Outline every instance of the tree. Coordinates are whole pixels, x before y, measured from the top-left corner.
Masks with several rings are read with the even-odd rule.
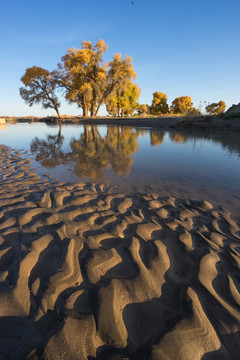
[[[132,59],[128,56],[122,58],[121,54],[115,54],[113,60],[106,64],[103,60],[103,54],[107,51],[108,47],[103,40],[100,40],[93,46],[91,42],[83,41],[81,49],[69,49],[66,55],[62,56],[62,64],[58,64],[59,70],[55,72],[58,77],[58,84],[65,89],[65,97],[70,102],[75,102],[83,111],[83,116],[88,116],[89,112],[91,116],[96,116],[101,106],[106,102],[108,97],[112,94],[116,87],[124,89],[129,81],[131,79],[136,77],[133,67]]]
[[[173,101],[170,109],[172,113],[177,114],[185,114],[188,110],[192,110],[193,108],[193,103],[190,96],[180,96],[182,97],[178,97],[174,100]]]
[[[132,59],[130,56],[126,56],[123,59],[121,54],[115,54],[112,61],[109,62],[108,67],[108,76],[107,80],[108,84],[105,93],[104,98],[105,102],[107,101],[109,96],[116,90],[119,93],[126,90],[132,82],[133,78],[135,80],[136,78],[136,74],[133,68],[133,64]]]
[[[87,116],[90,110],[91,116],[96,115],[99,109],[96,109],[98,101],[106,87],[107,81],[107,74],[106,72],[107,66],[103,61],[103,54],[107,51],[108,47],[103,40],[99,40],[94,47],[91,42],[83,41],[81,49],[68,49],[67,54],[62,57],[62,64],[58,64],[59,70],[55,72],[58,76],[58,84],[65,89],[65,98],[71,103],[76,103],[83,111],[83,115]]]
[[[207,113],[212,114],[219,114],[224,112],[226,108],[226,106],[225,102],[221,100],[217,103],[212,103],[207,106],[206,106],[205,110],[206,108]]]
[[[137,111],[138,115],[142,115],[150,113],[149,112],[149,105],[147,104],[138,104],[138,106]]]
[[[140,95],[140,90],[137,85],[132,83],[132,81],[129,81],[125,88],[122,85],[117,87],[113,94],[109,96],[106,104],[107,106],[107,110],[111,115],[120,116],[121,112],[121,116],[128,115],[132,115],[137,108],[138,108],[138,104],[137,101]]]
[[[151,115],[158,115],[165,114],[169,113],[169,107],[167,103],[167,95],[161,92],[155,92],[154,91],[153,96],[152,104],[149,109]]]
[[[55,80],[54,73],[40,67],[34,66],[30,68],[27,68],[24,75],[22,76],[21,80],[25,86],[20,88],[20,95],[30,107],[34,104],[42,103],[44,109],[48,109],[46,108],[51,108],[55,110],[60,119],[59,106],[60,108],[60,103],[55,93],[56,87],[57,85]]]
[[[201,116],[202,114],[200,110],[195,108],[195,107],[190,108],[192,109],[187,110],[187,112],[185,114],[187,117],[192,118]]]

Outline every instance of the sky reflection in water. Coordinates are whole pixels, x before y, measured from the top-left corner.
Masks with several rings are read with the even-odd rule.
[[[104,182],[118,186],[121,191],[160,191],[163,195],[203,199],[207,199],[215,204],[221,204],[231,210],[235,216],[239,216],[240,186],[240,134],[210,133],[199,132],[193,135],[189,133],[170,133],[156,130],[136,129],[128,127],[85,125],[65,125],[61,128],[40,123],[26,124],[7,125],[7,129],[0,129],[0,143],[19,149],[31,150],[33,157],[37,162],[33,164],[42,175],[47,172],[62,181],[76,182],[83,181]]]

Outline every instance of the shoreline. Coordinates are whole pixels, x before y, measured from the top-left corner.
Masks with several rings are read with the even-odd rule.
[[[240,132],[240,116],[235,117],[234,114],[227,118],[214,116],[205,116],[192,118],[188,118],[183,116],[167,117],[131,117],[117,118],[107,117],[87,118],[70,116],[66,117],[62,116],[61,123],[63,124],[92,125],[90,124],[99,125],[111,125],[152,128],[152,129],[173,130],[189,130],[193,131],[204,130],[216,130],[228,132],[232,131],[236,132]],[[58,119],[52,115],[48,117],[5,117],[7,123],[36,122],[43,122],[55,124],[58,124]]]
[[[225,358],[238,359],[240,347],[240,293],[239,289],[240,247],[240,225],[233,220],[227,209],[213,208],[207,199],[200,201],[170,197],[162,197],[157,193],[113,193],[105,185],[78,183],[74,184],[62,183],[37,175],[31,168],[31,159],[22,158],[22,154],[0,144],[0,264],[1,268],[0,297],[0,346],[2,355],[14,359],[45,359],[52,360],[58,358],[77,359],[158,359],[162,358],[187,360],[198,359]]]

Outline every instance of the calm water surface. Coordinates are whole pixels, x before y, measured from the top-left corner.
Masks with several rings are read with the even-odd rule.
[[[120,191],[159,191],[163,196],[168,195],[184,198],[205,199],[217,205],[222,205],[231,210],[234,216],[240,219],[240,134],[208,133],[191,134],[186,132],[172,133],[161,131],[112,126],[63,125],[61,129],[57,126],[52,126],[42,123],[25,124],[7,124],[6,128],[0,128],[0,143],[18,149],[30,150],[36,171],[41,174],[49,173],[60,181],[77,182],[81,181],[104,182],[110,184],[117,185]]]

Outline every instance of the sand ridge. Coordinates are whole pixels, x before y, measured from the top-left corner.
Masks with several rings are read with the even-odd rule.
[[[160,359],[168,360],[217,359],[239,359],[240,343],[240,285],[239,281],[240,255],[240,228],[225,208],[213,209],[211,204],[206,201],[195,201],[188,199],[164,198],[159,194],[151,193],[147,194],[137,193],[129,194],[111,193],[111,189],[101,184],[96,185],[80,183],[72,184],[60,183],[48,178],[37,175],[31,167],[31,161],[24,155],[0,144],[0,355],[1,359]]]

